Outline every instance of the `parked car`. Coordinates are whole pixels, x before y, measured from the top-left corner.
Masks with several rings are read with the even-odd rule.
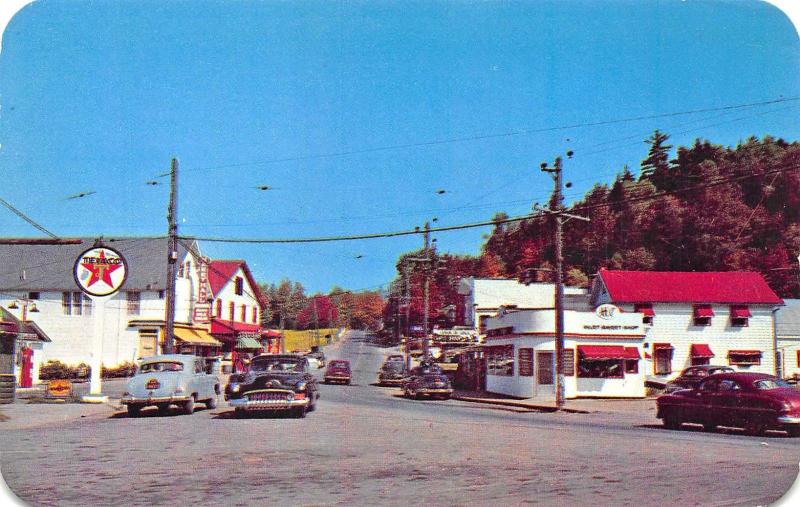
[[[699,365],[684,369],[679,376],[667,383],[665,387],[665,393],[670,393],[680,389],[693,388],[698,386],[702,380],[712,374],[719,373],[731,373],[736,371],[729,366],[711,365]]]
[[[405,363],[401,361],[391,360],[386,360],[378,373],[378,384],[383,386],[396,385],[401,385],[406,377]]]
[[[793,437],[800,436],[800,392],[784,381],[774,376],[765,374],[736,372],[714,374],[707,377],[696,388],[681,390],[657,397],[657,417],[663,420],[664,426],[670,429],[680,429],[683,423],[701,424],[708,432],[719,426],[743,427],[748,434],[760,434],[769,429],[783,430]]]
[[[450,381],[441,368],[435,365],[422,365],[412,369],[410,376],[404,380],[403,385],[404,395],[409,398],[413,398],[418,399],[422,396],[426,396],[444,399],[449,399],[453,392]]]
[[[217,396],[220,392],[220,381],[218,377],[210,373],[212,365],[203,358],[191,355],[172,354],[147,357],[142,359],[137,371],[129,381],[120,403],[127,406],[127,413],[134,418],[139,415],[142,408],[156,405],[161,412],[166,412],[171,405],[178,405],[185,414],[193,414],[196,402],[204,403],[209,410],[217,406]]]
[[[351,382],[351,374],[350,363],[345,360],[333,360],[329,363],[324,375],[324,382],[327,384],[336,382],[337,383],[343,383],[349,385]]]
[[[306,355],[312,367],[321,368],[325,367],[326,363],[324,351],[320,350],[318,346],[313,346],[311,352],[307,353]]]
[[[305,417],[306,412],[315,410],[319,394],[316,378],[310,372],[309,362],[306,357],[288,354],[261,355],[252,359],[248,371],[242,374],[232,375],[225,389],[225,397],[234,408],[236,417],[242,416],[245,412],[258,411],[291,411],[295,417]]]

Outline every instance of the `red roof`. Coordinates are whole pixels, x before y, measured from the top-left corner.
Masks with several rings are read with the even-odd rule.
[[[212,294],[216,297],[222,289],[234,276],[241,267],[252,291],[252,294],[263,309],[268,303],[267,298],[261,291],[244,260],[212,260],[208,266],[208,279]]]
[[[754,304],[764,304],[779,305],[784,303],[769,286],[759,273],[751,272],[655,272],[612,270],[600,269],[599,276],[610,294],[612,302],[620,303],[667,302],[701,303]]]

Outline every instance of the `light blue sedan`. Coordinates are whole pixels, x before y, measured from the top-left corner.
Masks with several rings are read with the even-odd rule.
[[[172,404],[178,405],[184,414],[193,414],[196,401],[204,403],[208,409],[214,409],[217,405],[217,396],[220,392],[220,381],[218,377],[210,373],[210,368],[203,358],[192,355],[171,354],[148,357],[142,359],[136,373],[129,381],[120,403],[127,406],[128,416],[137,417],[143,407],[156,406],[164,414]]]

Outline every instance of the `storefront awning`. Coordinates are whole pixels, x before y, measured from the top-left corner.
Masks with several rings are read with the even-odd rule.
[[[248,336],[239,337],[236,344],[236,349],[259,349],[263,346],[257,340],[253,338]]]
[[[219,347],[223,344],[214,338],[205,331],[201,329],[176,327],[174,329],[174,334],[175,338],[187,344],[199,346],[208,346]]]
[[[262,331],[262,335],[268,338],[277,338],[281,337],[281,332],[277,330],[267,330],[263,332]]]
[[[700,305],[695,305],[693,311],[694,317],[700,318],[713,317],[714,313],[710,304],[704,304]]]
[[[604,345],[579,345],[577,348],[579,353],[583,359],[592,360],[611,360],[634,359],[639,359],[638,351],[634,348],[637,357],[630,357],[631,353],[626,351],[624,346]]]
[[[651,317],[655,315],[652,304],[648,303],[641,304],[634,304],[634,311],[645,315]]]
[[[624,352],[626,356],[625,359],[628,360],[637,360],[641,359],[638,348],[636,347],[624,347]]]
[[[690,348],[690,354],[692,358],[711,358],[715,356],[713,352],[707,344],[692,344]]]
[[[746,318],[751,318],[751,313],[748,306],[742,305],[735,305],[731,307],[730,312],[731,318],[740,318],[738,319]]]
[[[730,350],[728,353],[729,356],[740,356],[761,357],[763,352],[756,350]]]

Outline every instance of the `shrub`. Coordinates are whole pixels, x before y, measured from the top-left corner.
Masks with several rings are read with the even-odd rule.
[[[90,377],[91,373],[91,369],[89,365],[82,363],[75,365],[68,365],[57,360],[51,360],[40,366],[39,378],[42,380],[67,379],[86,379]],[[102,378],[120,378],[132,376],[136,370],[136,364],[129,362],[125,362],[113,367],[102,367],[101,374]]]
[[[136,369],[136,364],[129,362],[125,362],[118,365],[110,368],[103,366],[102,371],[102,378],[115,378],[130,377],[135,373]]]

